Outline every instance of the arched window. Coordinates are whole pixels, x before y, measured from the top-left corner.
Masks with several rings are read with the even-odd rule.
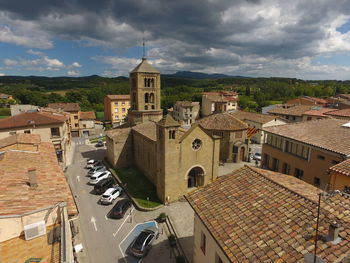
[[[154,103],[154,93],[150,93],[149,96],[149,101],[150,103]]]
[[[152,77],[151,82],[151,87],[155,87],[155,81]]]
[[[150,87],[151,85],[151,79],[148,78],[147,81],[147,87]]]
[[[148,79],[144,78],[144,87],[147,87],[147,80]]]
[[[146,104],[144,107],[145,110],[148,110],[148,106]]]
[[[145,103],[149,103],[149,94],[147,93],[145,93],[144,98]]]
[[[151,109],[155,109],[155,106],[154,105],[150,106],[153,108]]]

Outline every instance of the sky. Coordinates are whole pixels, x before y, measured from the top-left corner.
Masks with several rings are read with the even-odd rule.
[[[331,79],[346,80],[350,79],[350,1],[346,0],[278,0],[120,0],[0,0],[0,75],[77,76],[99,75],[107,77],[126,76],[140,61],[143,55],[142,43],[144,38],[147,59],[163,74],[170,74],[179,71],[191,71],[255,77],[288,77],[317,80],[322,79]]]

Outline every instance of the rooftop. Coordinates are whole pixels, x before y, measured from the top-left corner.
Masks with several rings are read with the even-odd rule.
[[[106,136],[109,138],[113,139],[115,136],[122,135],[130,133],[131,129],[130,127],[126,127],[124,128],[119,128],[111,129],[107,131],[106,132]]]
[[[267,123],[277,118],[275,116],[264,114],[250,112],[238,111],[237,111],[229,113],[231,114],[235,117],[241,120],[248,120],[263,124]]]
[[[210,115],[204,118],[199,120],[198,122],[204,129],[211,130],[226,130],[228,131],[243,130],[248,128],[248,125],[242,121],[230,114],[230,113],[225,112],[223,113],[219,113]]]
[[[47,106],[48,108],[59,109],[68,112],[73,112],[80,111],[80,108],[79,103],[51,103]]]
[[[330,171],[335,172],[348,176],[350,176],[350,159],[348,159],[344,161],[333,166],[329,168]]]
[[[157,70],[151,65],[148,62],[145,58],[143,58],[140,64],[133,69],[130,73],[139,73],[137,72],[144,73],[159,73],[157,74],[161,73]]]
[[[156,133],[156,123],[152,121],[151,121],[140,124],[136,125],[137,126],[132,127],[132,131],[133,130],[142,135],[148,138],[153,141],[156,141],[157,138]]]
[[[187,199],[195,212],[224,252],[231,262],[302,262],[305,253],[314,253],[315,220],[317,211],[317,202],[319,189],[292,176],[246,166],[226,175],[221,177],[212,183],[188,194]],[[329,223],[335,220],[340,224],[340,232],[341,242],[336,245],[319,239],[317,254],[326,262],[333,262],[337,259],[348,254],[350,249],[350,218],[348,210],[350,206],[350,198],[335,194],[322,199],[321,206],[321,218],[319,228],[319,235],[323,237],[327,236]]]
[[[303,115],[315,116],[324,117],[328,117],[324,114],[331,112],[336,110],[335,109],[327,108],[321,108],[315,107],[310,110],[304,112]]]
[[[164,116],[158,123],[158,125],[159,125],[166,127],[176,127],[180,126],[180,123],[175,120],[174,119],[170,114],[168,114]]]
[[[298,141],[340,154],[349,155],[350,153],[350,128],[341,126],[349,122],[348,120],[336,119],[328,118],[319,120],[295,123],[278,126],[264,128],[264,131]]]
[[[68,116],[63,114],[60,114],[52,112],[25,112],[20,114],[2,119],[0,119],[0,129],[7,129],[23,127],[31,127],[41,125],[60,124],[65,122],[68,118]]]
[[[79,112],[79,118],[82,120],[95,120],[96,118],[95,112],[93,111],[88,111],[84,112]]]
[[[199,105],[199,102],[183,101],[178,101],[174,104],[181,107],[191,107]]]
[[[324,114],[329,115],[337,117],[348,117],[349,119],[350,115],[350,108],[346,108],[348,109],[336,110],[334,110],[326,113]]]
[[[111,100],[130,100],[130,95],[106,95],[108,96],[105,96]]]
[[[313,105],[299,105],[283,104],[283,105],[276,107],[269,111],[267,112],[270,114],[291,115],[294,116],[299,116],[301,117],[303,113],[312,109]]]
[[[15,135],[0,140],[2,154],[0,174],[0,215],[8,215],[21,214],[38,209],[50,206],[60,202],[67,202],[68,213],[71,215],[77,214],[77,209],[74,202],[73,197],[65,177],[58,163],[54,147],[52,143],[39,141],[39,135],[27,134]],[[35,170],[35,174],[37,179],[37,187],[29,187],[28,170]],[[20,166],[18,164],[20,159]]]

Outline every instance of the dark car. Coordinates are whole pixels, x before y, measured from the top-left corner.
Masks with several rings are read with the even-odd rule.
[[[98,182],[94,187],[94,193],[99,195],[104,193],[107,189],[113,187],[116,183],[115,179],[111,177],[110,178],[104,179]]]
[[[109,217],[115,219],[119,219],[123,218],[126,212],[131,206],[131,201],[128,199],[122,199],[117,202],[111,210],[109,214]]]
[[[103,147],[104,146],[104,142],[102,140],[98,140],[97,145],[96,143],[96,147]]]
[[[153,228],[148,228],[143,230],[136,238],[133,242],[130,249],[131,253],[136,257],[142,257],[146,255],[149,251],[151,247],[153,242],[158,238],[159,232],[157,228],[155,227],[151,227]]]

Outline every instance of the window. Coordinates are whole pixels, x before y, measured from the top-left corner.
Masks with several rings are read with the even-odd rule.
[[[303,170],[301,170],[297,168],[295,168],[294,176],[299,179],[302,179],[304,173]]]
[[[60,137],[60,132],[58,127],[53,127],[55,128],[51,128],[51,137]]]
[[[314,177],[313,185],[314,184],[316,186],[320,186],[321,183],[320,178],[316,177]]]
[[[274,171],[278,171],[279,169],[279,160],[275,158],[273,158],[272,166],[272,170]]]
[[[9,135],[15,135],[16,133],[16,131],[11,131],[10,130]]]
[[[192,149],[195,150],[199,150],[202,144],[202,141],[199,139],[195,139],[192,143]]]
[[[74,117],[75,120],[78,120],[78,116],[76,114]]]
[[[75,124],[75,127],[79,127],[79,124]]]
[[[117,106],[118,106],[118,102],[114,102],[114,105]]]
[[[169,130],[169,139],[175,139],[175,137],[176,131],[174,130]]]
[[[206,250],[206,237],[204,233],[202,232],[201,232],[200,247],[203,253],[205,254]]]
[[[304,159],[308,159],[309,152],[309,148],[306,146],[289,141],[286,141],[285,153],[286,152],[287,152],[297,156]]]
[[[122,113],[125,113],[125,108],[122,108]]]
[[[118,114],[117,116],[116,114],[115,119],[117,119],[118,121],[119,117]]]
[[[287,174],[289,174],[290,170],[290,165],[286,163],[283,163],[282,172],[282,173]]]
[[[269,166],[269,155],[268,154],[264,154],[263,159],[263,168],[268,168]]]
[[[307,117],[307,121],[313,120],[312,119],[312,117]]]
[[[350,186],[344,186],[344,192],[350,194]]]
[[[116,113],[118,113],[118,108],[115,108],[114,111]]]
[[[83,124],[83,128],[86,128],[87,127],[86,124]]]
[[[122,105],[123,106],[125,106],[125,102],[123,100]]]
[[[25,135],[26,134],[30,134],[32,132],[29,130],[24,130]]]
[[[293,115],[292,120],[296,120],[296,117],[294,116]]]
[[[325,157],[321,155],[317,155],[317,159],[324,160],[325,160]]]

